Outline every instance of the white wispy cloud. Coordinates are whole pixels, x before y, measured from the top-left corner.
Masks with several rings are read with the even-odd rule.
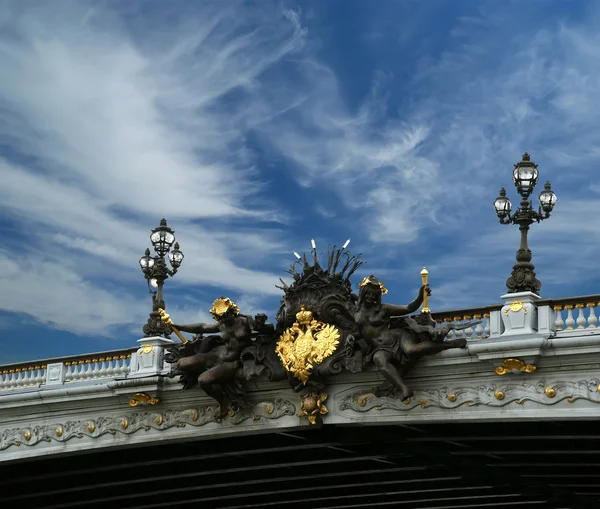
[[[186,256],[177,284],[231,291],[249,311],[263,310],[262,296],[274,299],[281,265],[305,233],[300,209],[309,207],[332,224],[347,221],[356,235],[373,243],[358,248],[369,262],[397,288],[410,276],[410,289],[418,283],[418,273],[401,265],[407,258],[421,256],[439,283],[431,302],[440,307],[459,307],[497,301],[509,272],[519,238],[496,224],[491,205],[500,186],[510,187],[512,165],[526,149],[541,166],[542,180],[551,179],[559,200],[554,218],[531,232],[534,259],[546,288],[555,293],[563,277],[575,285],[590,278],[576,268],[593,265],[596,250],[592,222],[584,223],[579,218],[597,216],[595,173],[600,160],[600,134],[595,106],[600,98],[600,37],[594,12],[579,22],[541,16],[542,3],[488,3],[453,24],[441,52],[428,47],[427,13],[414,2],[414,17],[395,17],[389,3],[384,24],[365,19],[365,34],[377,32],[377,37],[363,37],[364,44],[398,43],[399,58],[411,59],[411,73],[395,74],[391,49],[377,70],[359,62],[370,74],[371,90],[357,100],[319,42],[319,25],[275,3],[201,2],[163,3],[159,14],[142,2],[100,4],[64,1],[59,4],[6,2],[0,9],[0,136],[10,149],[1,160],[0,209],[12,221],[16,221],[28,239],[4,245],[0,285],[14,290],[12,297],[0,294],[0,310],[26,311],[42,322],[79,333],[108,332],[116,326],[144,322],[147,302],[139,302],[130,283],[142,279],[135,264],[147,244],[148,229],[164,215],[176,230]],[[274,172],[293,177],[302,202],[294,211],[272,182]],[[197,316],[194,306],[210,307],[209,297],[181,298],[172,308],[191,319]],[[36,291],[58,273],[55,294]],[[257,145],[274,167],[258,166]],[[57,302],[69,307],[69,313],[60,315]],[[581,246],[575,252],[568,239]]]
[[[277,251],[279,241],[275,231],[262,232],[263,243],[257,242],[257,233],[243,234],[244,221],[270,221],[282,218],[272,203],[256,200],[264,187],[244,144],[244,125],[236,123],[232,111],[236,93],[251,95],[261,74],[285,56],[301,48],[303,32],[295,15],[272,9],[272,22],[255,25],[263,10],[245,10],[241,4],[193,6],[194,24],[179,19],[177,28],[164,24],[140,38],[117,12],[85,2],[61,2],[58,6],[41,2],[22,5],[7,3],[1,7],[0,66],[0,135],[12,151],[0,161],[0,207],[8,217],[18,222],[28,242],[8,253],[2,261],[13,269],[0,276],[5,293],[0,302],[1,309],[28,313],[45,323],[79,333],[105,333],[112,326],[140,320],[139,306],[128,287],[117,293],[100,289],[91,277],[119,280],[139,276],[134,265],[147,243],[148,230],[164,214],[177,229],[186,258],[178,280],[266,294],[275,294],[276,275],[247,263],[260,254]],[[206,224],[191,223],[203,218]]]

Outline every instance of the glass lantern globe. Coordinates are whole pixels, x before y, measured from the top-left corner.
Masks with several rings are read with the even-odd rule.
[[[494,201],[494,206],[497,216],[501,219],[503,219],[509,215],[511,210],[511,204],[510,200],[506,196],[506,192],[504,188],[501,188],[499,197]]]
[[[160,226],[152,230],[150,237],[150,239],[157,254],[161,257],[165,256],[169,251],[175,239],[174,232],[168,227],[165,219],[163,218],[160,223]]]
[[[139,262],[141,269],[144,273],[148,273],[151,272],[152,268],[153,268],[155,263],[154,259],[150,256],[150,250],[147,248],[144,256],[140,258]]]
[[[550,182],[546,182],[544,189],[539,195],[539,199],[542,210],[547,213],[551,212],[556,204],[557,198],[556,194],[551,190],[551,186]]]
[[[171,264],[174,268],[178,268],[181,264],[184,257],[183,253],[180,251],[178,242],[174,244],[174,250],[169,253],[169,259]]]
[[[529,154],[525,153],[522,158],[522,161],[516,164],[513,173],[513,181],[520,195],[526,198],[531,195],[539,177],[538,167],[535,163],[531,162]]]

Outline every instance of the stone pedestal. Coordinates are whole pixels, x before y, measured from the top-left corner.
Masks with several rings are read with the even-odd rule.
[[[501,297],[505,302],[505,304],[500,312],[504,327],[501,337],[532,334],[538,332],[538,322],[536,301],[540,299],[538,295],[532,292],[520,292],[506,294]]]
[[[140,347],[135,354],[133,354],[128,378],[154,376],[165,373],[167,366],[164,360],[164,348],[175,344],[172,340],[156,336],[154,337],[148,337],[138,340]]]

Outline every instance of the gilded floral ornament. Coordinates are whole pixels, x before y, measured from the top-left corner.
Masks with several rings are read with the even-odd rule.
[[[224,315],[227,311],[231,310],[235,316],[239,314],[239,307],[234,304],[229,298],[221,297],[213,301],[213,307],[209,310],[214,319],[217,320]]]
[[[296,315],[296,322],[282,334],[276,346],[275,351],[281,360],[286,371],[291,373],[304,384],[308,382],[313,367],[321,363],[335,351],[339,343],[340,333],[336,327],[313,319],[313,313],[302,306],[300,311]]]
[[[156,405],[161,401],[157,398],[152,397],[145,393],[135,393],[129,401],[129,406],[134,407],[141,405],[139,404],[146,405]]]
[[[523,309],[525,314],[528,314],[529,310],[528,308],[524,308],[524,304],[520,301],[513,301],[504,312],[504,313],[507,317],[509,312],[510,311],[514,313],[517,313]]]
[[[316,391],[312,391],[302,396],[300,412],[299,417],[307,416],[311,425],[316,424],[317,420],[320,415],[324,415],[328,413],[328,408],[322,403],[327,399],[328,395],[327,393],[320,393]]]
[[[495,368],[495,374],[501,376],[505,375],[508,373],[520,373],[518,372],[531,373],[529,374],[536,372],[536,366],[531,364],[527,364],[521,360],[513,358],[509,358],[504,360],[502,365]]]

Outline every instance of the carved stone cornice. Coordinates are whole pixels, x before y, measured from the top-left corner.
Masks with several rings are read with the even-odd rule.
[[[504,407],[513,402],[522,405],[526,402],[532,402],[547,406],[556,404],[566,399],[570,404],[580,399],[600,404],[600,379],[590,379],[592,380],[547,382],[543,380],[532,383],[511,383],[482,385],[471,387],[446,387],[438,389],[428,389],[416,390],[414,396],[408,400],[402,401],[396,398],[384,397],[377,397],[373,394],[371,389],[355,390],[339,399],[337,406],[337,411],[342,414],[349,412],[365,413],[371,411],[392,410],[406,412],[416,408],[436,407],[451,410],[462,406],[473,407],[479,406]]]
[[[94,419],[56,421],[54,424],[40,425],[33,424],[29,426],[7,429],[0,433],[0,450],[4,450],[12,446],[33,446],[41,442],[66,442],[72,439],[96,438],[109,434],[131,435],[141,430],[148,431],[152,429],[162,431],[172,428],[189,426],[200,427],[212,422],[220,422],[218,405],[205,405],[203,406],[181,409],[167,409],[163,411],[124,413],[108,417],[101,416]],[[295,416],[296,406],[288,400],[275,399],[257,402],[250,408],[230,414],[222,420],[235,426],[248,420],[257,421],[263,419],[274,420],[286,416]]]

